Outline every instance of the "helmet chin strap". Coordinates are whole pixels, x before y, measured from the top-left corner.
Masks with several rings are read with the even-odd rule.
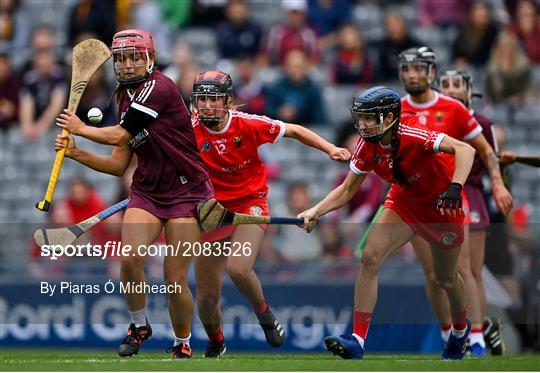
[[[213,117],[211,118],[207,118],[203,117],[199,112],[199,117],[204,126],[212,130],[216,127],[220,125],[227,114],[228,116],[228,109],[223,109],[223,113],[221,117],[219,118]]]
[[[151,74],[154,66],[154,60],[150,65],[150,57],[148,51],[146,51],[146,69],[148,74]]]
[[[384,117],[382,111],[379,116],[379,121],[380,119],[379,125],[384,128],[383,129],[382,133],[372,136],[368,137],[364,137],[362,136],[364,140],[370,143],[375,143],[381,140],[392,128],[399,119],[399,117],[395,118],[385,130],[384,125]]]
[[[435,78],[435,74],[433,70],[433,66],[429,64],[428,68],[427,77],[427,85],[423,86],[420,85],[408,86],[405,85],[405,88],[406,92],[412,95],[418,95],[423,93],[428,90],[431,86]]]

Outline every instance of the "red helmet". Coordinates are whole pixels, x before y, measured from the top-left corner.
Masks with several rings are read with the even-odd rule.
[[[146,77],[152,71],[153,65],[149,60],[155,53],[153,39],[149,31],[139,29],[127,29],[129,30],[118,31],[113,37],[111,49],[115,63],[117,61],[115,55],[125,56],[125,54],[139,52],[142,59],[145,61],[147,74],[145,76],[138,76],[130,78],[124,78],[120,76],[116,63],[114,65],[115,74],[118,81],[122,84],[130,84],[142,82]]]

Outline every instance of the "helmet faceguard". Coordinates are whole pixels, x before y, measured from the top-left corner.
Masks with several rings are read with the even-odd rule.
[[[155,53],[153,40],[151,34],[147,31],[139,29],[130,29],[122,31],[116,33],[113,37],[111,49],[113,57],[114,72],[117,80],[120,84],[125,86],[136,85],[145,80],[152,71],[154,64],[154,60]],[[143,75],[136,74],[136,69],[144,66],[145,74]]]
[[[399,54],[399,74],[401,79],[405,86],[405,90],[410,94],[419,94],[427,90],[431,85],[435,78],[435,74],[436,60],[434,51],[428,47],[419,47],[417,48],[410,48],[404,51]],[[425,71],[427,78],[427,84],[422,84],[406,85],[403,74],[411,71],[412,70],[420,72]]]
[[[376,86],[354,96],[350,109],[355,128],[363,139],[369,142],[374,143],[381,140],[385,135],[395,124],[399,122],[401,114],[401,100],[399,95],[392,90],[382,86]],[[391,122],[385,124],[385,119],[390,112],[394,115]]]
[[[473,78],[469,72],[464,69],[456,67],[449,67],[443,71],[439,79],[439,85],[444,94],[459,100],[466,106],[469,107],[473,96],[472,89]],[[459,94],[459,92],[464,93],[465,97]]]
[[[190,107],[192,113],[198,115],[201,121],[206,127],[211,128],[218,126],[225,117],[232,101],[232,80],[229,74],[216,70],[201,72],[196,78],[193,85]],[[223,107],[217,108],[219,100],[223,100]]]

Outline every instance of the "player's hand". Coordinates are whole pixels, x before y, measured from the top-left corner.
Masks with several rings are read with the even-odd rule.
[[[60,127],[67,130],[72,134],[77,135],[81,135],[81,130],[85,125],[77,116],[76,114],[72,112],[65,108],[62,113],[56,118],[56,124]]]
[[[65,136],[57,135],[55,142],[54,147],[57,152],[65,148],[66,150],[64,155],[69,158],[70,158],[74,155],[76,148],[75,139],[71,136]]]
[[[330,150],[328,154],[331,159],[336,161],[340,161],[344,162],[350,160],[351,156],[351,155],[348,149],[335,146],[333,146],[331,150]]]
[[[313,230],[315,226],[317,221],[317,217],[318,217],[313,207],[297,215],[298,218],[303,218],[304,220],[304,224],[300,227],[304,229],[309,233]]]
[[[507,189],[502,182],[497,182],[492,185],[492,189],[493,197],[500,212],[504,214],[505,216],[512,210],[513,206],[513,201],[512,197],[510,193]]]
[[[437,208],[441,215],[448,215],[455,216],[458,214],[463,214],[462,205],[462,198],[461,193],[463,186],[458,183],[452,182],[448,187],[441,195],[437,203]]]
[[[515,162],[516,158],[516,154],[514,152],[508,151],[502,151],[504,152],[500,152],[498,156],[499,158],[499,164],[504,167],[505,166],[509,165]]]

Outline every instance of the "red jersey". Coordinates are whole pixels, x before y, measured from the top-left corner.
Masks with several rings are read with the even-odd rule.
[[[434,91],[435,95],[433,99],[428,102],[420,104],[412,102],[410,94],[402,98],[402,113],[411,112],[415,113],[418,118],[418,122],[420,126],[427,130],[444,133],[458,140],[464,141],[468,141],[480,134],[482,132],[482,128],[471,113],[460,101]]]
[[[405,180],[403,184],[397,184],[393,177],[393,159],[391,145],[384,146],[379,143],[373,144],[360,138],[350,163],[350,170],[358,175],[372,171],[388,182],[393,183],[392,190],[404,198],[424,203],[436,201],[449,184],[453,175],[454,167],[454,159],[439,152],[439,146],[445,134],[423,129],[417,124],[415,116],[402,117],[397,133],[400,144],[398,153],[400,170]]]
[[[205,127],[197,116],[192,116],[192,123],[196,138],[197,146],[210,174],[210,178],[215,190],[216,199],[229,209],[240,206],[245,202],[255,199],[266,199],[268,189],[266,181],[266,175],[264,166],[258,152],[258,146],[270,142],[274,143],[285,134],[285,124],[278,120],[274,120],[264,116],[255,115],[229,109],[229,118],[227,123],[221,131],[213,131]]]

